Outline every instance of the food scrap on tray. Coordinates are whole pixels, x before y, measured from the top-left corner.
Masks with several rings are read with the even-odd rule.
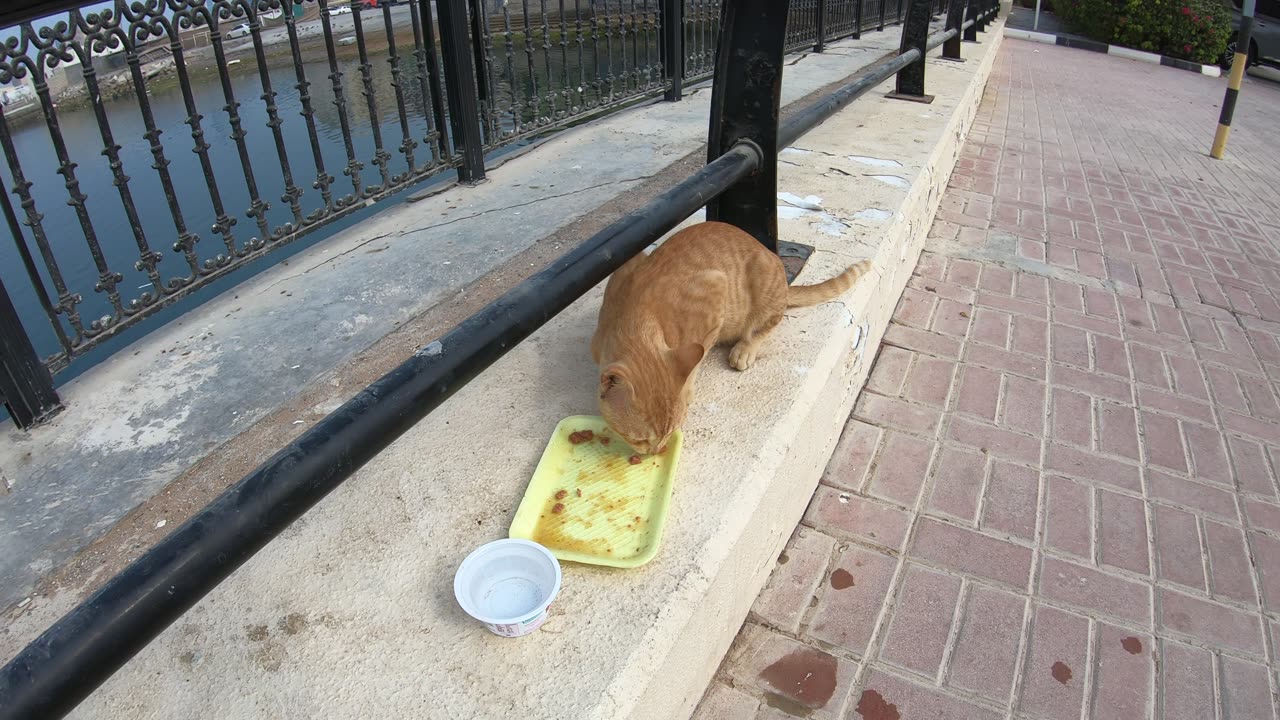
[[[569,435],[569,440],[571,444],[578,445],[591,441],[594,437],[594,432],[588,429],[574,432]]]

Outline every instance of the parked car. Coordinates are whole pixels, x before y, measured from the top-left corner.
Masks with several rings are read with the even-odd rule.
[[[1247,51],[1249,66],[1263,63],[1280,65],[1280,0],[1256,0],[1254,21],[1250,46]],[[1221,64],[1225,68],[1229,68],[1236,51],[1237,38],[1233,35],[1223,56]],[[1233,31],[1238,31],[1243,4],[1243,0],[1231,0],[1234,12]]]
[[[242,24],[233,28],[226,33],[226,39],[234,39],[249,36],[251,32],[249,24]]]
[[[339,5],[339,6],[328,8],[328,14],[332,17],[351,13],[352,11],[350,5]]]

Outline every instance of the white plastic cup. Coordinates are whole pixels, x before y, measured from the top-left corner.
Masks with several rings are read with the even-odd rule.
[[[547,619],[549,606],[561,587],[562,573],[558,561],[548,549],[536,543],[520,539],[502,539],[483,545],[472,552],[460,565],[455,575],[454,587],[456,599],[464,611],[484,624],[491,632],[504,637],[520,637],[536,631]]]

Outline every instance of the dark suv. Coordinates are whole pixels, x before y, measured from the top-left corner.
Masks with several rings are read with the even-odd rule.
[[[1251,44],[1248,50],[1249,65],[1256,65],[1260,63],[1276,64],[1280,65],[1280,0],[1256,0],[1255,15]],[[1236,50],[1236,38],[1234,34],[1222,58],[1222,67],[1229,68]],[[1230,0],[1234,10],[1233,31],[1239,28],[1240,13],[1243,7],[1243,0]]]

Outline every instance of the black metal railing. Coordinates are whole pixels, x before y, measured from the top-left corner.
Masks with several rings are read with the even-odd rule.
[[[666,90],[709,74],[720,9],[709,0],[525,0],[520,4],[482,0],[437,4],[411,0],[362,11],[359,4],[307,0],[172,0],[84,12],[73,3],[38,2],[40,12],[70,7],[62,19],[28,20],[31,8],[10,9],[10,40],[0,53],[0,145],[9,177],[0,177],[19,203],[2,202],[14,246],[0,246],[0,267],[23,268],[30,286],[17,289],[18,309],[44,367],[6,397],[27,394],[41,408],[12,414],[24,426],[56,409],[50,375],[118,333],[174,302],[305,235],[451,167],[466,181],[483,178],[484,153],[582,117]],[[807,15],[791,17],[792,35],[818,46],[814,17],[822,0],[808,0]],[[832,38],[848,32],[846,2],[831,0]],[[666,16],[685,31],[664,41]]]
[[[998,12],[997,0],[952,0],[942,31],[929,34],[933,0],[909,0],[899,53],[861,72],[841,88],[780,122],[778,100],[782,76],[787,0],[725,0],[723,37],[717,50],[708,139],[709,163],[666,193],[604,229],[430,344],[436,352],[415,354],[298,437],[159,542],[31,643],[0,671],[0,720],[62,717],[189,608],[338,485],[497,360],[634,256],[704,205],[708,216],[739,225],[772,249],[777,247],[776,208],[777,151],[895,74],[898,97],[925,102],[926,52],[943,45],[943,57],[959,59],[961,35],[974,37]],[[749,51],[753,52],[753,73],[735,72],[731,59]]]
[[[452,168],[464,183],[483,179],[486,153],[661,92],[678,101],[682,84],[709,76],[722,16],[714,0],[255,0],[118,0],[108,7],[47,0],[0,9],[9,40],[0,47],[0,208],[13,242],[0,244],[0,267],[17,317],[4,320],[30,337],[0,347],[0,363],[15,380],[4,397],[16,422],[27,427],[59,409],[52,378],[76,359],[165,308],[295,241]],[[793,0],[787,20],[786,49],[821,49],[825,43],[898,21],[905,0]]]

